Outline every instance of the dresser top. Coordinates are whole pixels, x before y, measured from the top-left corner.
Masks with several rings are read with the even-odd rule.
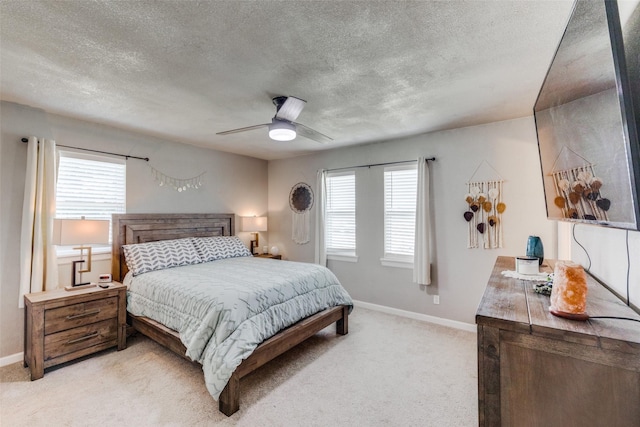
[[[515,270],[515,259],[511,257],[498,257],[476,314],[476,323],[519,332],[551,337],[568,341],[640,354],[640,323],[626,320],[610,319],[590,319],[586,321],[569,320],[552,315],[549,311],[550,297],[534,292],[534,285],[539,282],[527,281],[503,276],[502,271]],[[640,316],[610,291],[587,273],[588,292],[587,297],[587,315],[592,316],[610,316],[631,318],[640,320]],[[555,261],[546,259],[541,270],[547,272],[552,272]]]

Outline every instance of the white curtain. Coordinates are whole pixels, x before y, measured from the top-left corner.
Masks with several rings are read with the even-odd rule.
[[[325,219],[326,197],[326,170],[318,170],[317,174],[316,197],[316,209],[315,238],[315,258],[314,263],[326,266],[327,262],[325,234]]]
[[[53,235],[53,219],[55,215],[56,167],[55,140],[39,140],[34,137],[30,137],[28,143],[25,187],[23,207],[20,254],[20,282],[19,307],[24,307],[23,296],[28,293],[44,291],[57,288],[58,284],[57,259],[54,247],[51,242]]]
[[[418,170],[417,197],[416,216],[415,235],[414,258],[413,282],[418,284],[429,285],[431,282],[430,265],[431,260],[430,255],[430,227],[429,180],[429,168],[428,163],[423,157],[419,157],[417,166]]]

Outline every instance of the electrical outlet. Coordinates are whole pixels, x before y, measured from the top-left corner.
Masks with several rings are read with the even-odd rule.
[[[436,305],[440,304],[440,302],[439,295],[434,295],[433,298],[433,303]]]

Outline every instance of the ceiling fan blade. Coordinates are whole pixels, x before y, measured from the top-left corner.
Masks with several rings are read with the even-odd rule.
[[[330,137],[299,123],[295,123],[298,135],[302,136],[320,143],[328,143],[334,140]]]
[[[304,100],[290,96],[286,98],[286,100],[278,109],[275,118],[280,119],[291,121],[295,120],[299,115],[303,109],[306,103]]]
[[[271,124],[269,123],[265,123],[267,124],[262,124],[246,127],[230,130],[225,131],[216,133],[216,135],[226,135],[231,134],[248,131],[258,129],[263,127],[267,127]]]

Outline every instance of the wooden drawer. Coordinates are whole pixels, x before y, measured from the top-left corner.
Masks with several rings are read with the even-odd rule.
[[[116,344],[118,328],[116,317],[112,319],[106,320],[48,335],[44,339],[44,360],[46,361],[63,355],[111,341]]]
[[[71,305],[58,308],[45,310],[45,335],[51,334],[77,327],[117,317],[118,303],[118,297],[113,297],[107,298],[81,303]]]
[[[126,286],[114,281],[108,288],[92,287],[72,290],[58,289],[42,292],[28,294],[24,296],[25,308],[24,364],[30,368],[31,380],[36,380],[43,377],[45,369],[116,346],[118,350],[126,349]]]

